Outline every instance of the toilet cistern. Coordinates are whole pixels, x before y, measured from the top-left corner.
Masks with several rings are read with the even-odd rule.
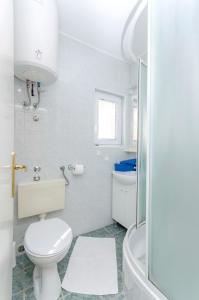
[[[19,219],[34,216],[38,216],[42,214],[51,212],[64,209],[65,205],[65,181],[62,179],[55,179],[51,180],[43,180],[32,182],[18,183],[18,215]]]

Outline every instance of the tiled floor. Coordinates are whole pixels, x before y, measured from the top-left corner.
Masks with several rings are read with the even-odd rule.
[[[117,260],[118,268],[118,274],[119,294],[115,295],[99,296],[93,296],[77,294],[67,292],[63,290],[59,300],[107,300],[111,299],[116,300],[121,300],[125,299],[123,294],[122,271],[122,245],[123,241],[126,231],[123,227],[117,224],[111,225],[84,235],[84,236],[99,237],[115,237],[116,241]],[[25,254],[21,256],[17,257],[17,265],[14,270],[13,275],[13,300],[34,300],[32,276],[33,270],[33,264],[29,260]],[[76,238],[75,238],[69,251],[65,258],[58,264],[58,270],[62,281],[65,274],[69,259],[76,241]]]

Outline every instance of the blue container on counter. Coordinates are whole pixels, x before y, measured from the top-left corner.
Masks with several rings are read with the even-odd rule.
[[[119,163],[114,164],[114,167],[115,171],[124,172],[132,171],[136,171],[136,159],[129,159],[131,160],[126,160],[122,161]]]
[[[136,166],[136,159],[130,159],[128,160],[120,161],[121,164],[127,164],[131,165]]]

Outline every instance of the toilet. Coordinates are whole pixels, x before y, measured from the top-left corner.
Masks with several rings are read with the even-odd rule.
[[[48,219],[37,222],[30,225],[25,233],[24,244],[25,249],[26,253],[29,258],[35,265],[33,276],[34,290],[35,295],[36,299],[41,300],[53,300],[58,299],[61,291],[61,283],[58,272],[57,267],[57,263],[63,259],[67,253],[70,247],[72,240],[72,230],[63,220],[56,218],[54,219]]]
[[[73,238],[72,231],[68,224],[58,218],[47,218],[45,213],[52,211],[63,209],[65,201],[65,182],[62,180],[51,180],[49,181],[34,182],[28,183],[23,183],[18,185],[18,217],[21,218],[29,216],[37,215],[41,220],[30,224],[25,233],[24,240],[24,246],[26,253],[30,260],[34,263],[35,267],[33,273],[34,296],[38,300],[57,300],[61,293],[61,281],[58,272],[57,263],[63,259],[69,250]]]

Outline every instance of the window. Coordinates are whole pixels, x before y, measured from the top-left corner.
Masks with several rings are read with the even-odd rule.
[[[96,110],[95,133],[95,145],[117,145],[121,144],[122,140],[122,130],[121,126],[122,122],[122,97],[104,92],[96,91]]]

